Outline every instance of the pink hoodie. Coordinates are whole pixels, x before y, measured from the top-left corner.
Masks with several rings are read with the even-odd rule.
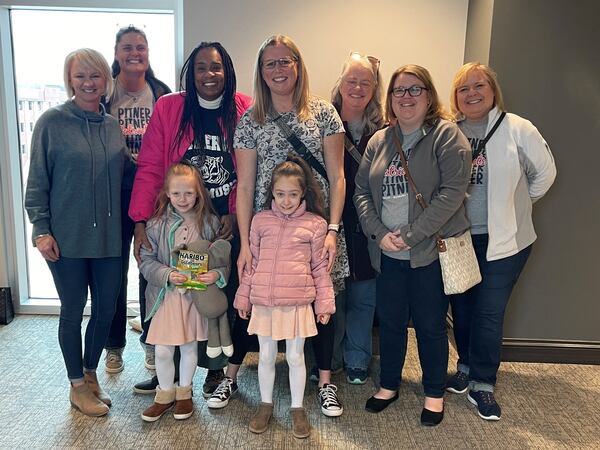
[[[193,136],[191,128],[176,149],[173,145],[179,126],[183,111],[185,93],[179,92],[162,96],[156,103],[145,133],[138,159],[138,165],[135,177],[129,210],[129,215],[134,222],[149,220],[154,210],[155,201],[163,184],[165,176],[170,166],[179,162],[184,155],[193,140]],[[236,92],[237,121],[250,106],[252,102],[251,97]],[[235,213],[236,190],[236,184],[229,197],[229,213]],[[235,167],[235,154],[232,152],[233,161]]]
[[[304,201],[292,215],[284,215],[272,202],[272,210],[265,210],[256,214],[252,221],[250,236],[250,246],[253,257],[251,275],[244,271],[234,302],[234,308],[250,312],[252,305],[275,306],[288,306],[309,304],[315,302],[314,309],[316,314],[333,314],[335,310],[334,292],[330,274],[327,270],[328,259],[320,257],[327,232],[327,222],[319,216],[306,211]]]

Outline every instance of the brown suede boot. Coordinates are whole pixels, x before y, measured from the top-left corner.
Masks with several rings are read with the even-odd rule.
[[[267,430],[269,421],[271,417],[273,409],[273,403],[266,403],[260,402],[258,409],[254,415],[251,419],[249,425],[249,430],[254,433],[259,434],[263,433]]]
[[[290,412],[292,419],[292,432],[294,437],[303,439],[310,436],[311,427],[308,421],[305,409],[301,407],[299,408],[290,408]]]
[[[98,382],[96,372],[84,372],[84,381],[88,386],[92,393],[101,401],[105,404],[110,407],[112,403],[110,396],[102,389]]]
[[[97,417],[105,415],[109,412],[109,407],[101,401],[93,394],[88,385],[85,383],[75,386],[71,384],[70,391],[70,401],[73,407],[74,407],[86,415]]]
[[[142,413],[142,419],[147,422],[153,422],[158,420],[168,410],[173,407],[175,399],[175,389],[167,390],[163,390],[159,388],[161,387],[157,385],[154,403]]]
[[[194,409],[193,410],[192,391],[192,386],[180,386],[176,385],[175,392],[175,401],[174,418],[177,420],[183,420],[188,418],[192,416]]]

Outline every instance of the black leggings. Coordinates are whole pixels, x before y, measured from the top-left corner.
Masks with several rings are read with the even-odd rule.
[[[329,322],[325,325],[321,324],[317,321],[317,330],[318,334],[312,338],[312,345],[316,363],[318,369],[323,370],[331,370],[331,365],[333,353],[335,328],[333,318],[331,316]]]

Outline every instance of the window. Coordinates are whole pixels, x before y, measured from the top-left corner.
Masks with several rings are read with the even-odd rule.
[[[25,131],[25,121],[32,132],[36,121],[46,109],[63,103],[67,97],[63,85],[63,62],[67,54],[76,48],[87,47],[94,48],[103,54],[110,65],[114,55],[115,35],[119,28],[132,24],[144,31],[148,37],[151,63],[156,76],[173,89],[175,85],[175,46],[174,15],[170,13],[134,13],[13,9],[10,14],[13,44],[15,77],[19,110],[26,109],[34,113],[25,112],[19,123],[20,132]],[[37,250],[31,244],[31,225],[26,221],[23,239],[26,243],[26,255],[19,255],[23,260],[27,259],[27,271],[29,278],[29,297],[39,299],[54,299],[58,297],[47,265]],[[29,166],[29,137],[22,136],[19,146],[21,157],[21,179],[25,188]],[[132,257],[129,267],[128,299],[138,301],[137,274],[137,264]],[[37,38],[34,30],[46,30],[42,39]]]

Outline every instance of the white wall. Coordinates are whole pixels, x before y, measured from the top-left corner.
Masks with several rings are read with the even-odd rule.
[[[255,0],[244,2],[234,0],[208,1],[184,0],[184,46],[185,58],[200,41],[220,41],[231,55],[236,69],[239,90],[252,95],[252,80],[256,53],[261,43],[272,34],[287,34],[299,45],[307,64],[312,92],[327,98],[350,51],[357,51],[375,56],[381,60],[381,72],[386,85],[392,72],[399,66],[409,63],[419,64],[430,70],[443,101],[447,103],[452,75],[463,64],[468,0],[422,0],[418,2],[403,0],[382,0],[369,2],[365,0],[306,0],[302,2],[275,0]]]

